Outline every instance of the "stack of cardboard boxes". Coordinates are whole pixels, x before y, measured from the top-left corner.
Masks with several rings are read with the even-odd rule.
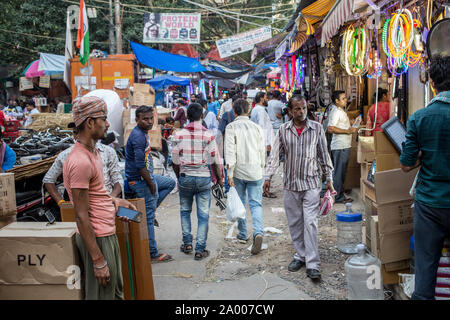
[[[364,191],[366,222],[366,243],[374,254],[381,260],[383,281],[384,284],[398,284],[398,273],[409,273],[409,259],[410,255],[409,240],[413,232],[413,198],[408,194],[418,169],[405,174],[400,168],[399,154],[383,132],[375,132],[374,139],[376,166],[376,172],[374,176],[374,184],[367,180],[366,173],[361,177],[364,187]],[[361,159],[367,159],[365,154],[361,152]]]
[[[11,223],[16,221],[16,216],[17,212],[16,207],[15,181],[13,173],[0,173],[0,228],[1,228]]]

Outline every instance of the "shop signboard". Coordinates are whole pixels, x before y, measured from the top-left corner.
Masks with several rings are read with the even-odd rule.
[[[287,48],[287,41],[285,40],[283,40],[277,47],[275,51],[275,61],[278,61],[284,54]]]
[[[25,78],[27,77],[20,77],[19,86],[19,90],[22,91],[29,89],[33,89],[33,81],[30,79]]]
[[[221,58],[225,58],[233,55],[252,50],[256,44],[262,42],[271,38],[272,34],[271,27],[262,27],[222,39],[216,41],[216,45],[219,52]]]
[[[41,76],[39,80],[39,87],[44,88],[50,88],[50,76]]]
[[[201,14],[179,13],[160,13],[150,12],[144,14],[143,43],[181,43],[200,44]]]

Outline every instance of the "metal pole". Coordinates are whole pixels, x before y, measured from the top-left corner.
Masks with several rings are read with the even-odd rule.
[[[115,0],[115,21],[116,27],[115,25],[116,33],[116,42],[117,48],[116,53],[118,54],[122,54],[122,24],[120,14],[120,0]]]
[[[113,13],[112,4],[112,0],[109,0],[109,14],[108,18],[109,26],[109,42],[110,54],[114,54],[116,51],[116,44],[114,31],[115,25],[114,27]]]

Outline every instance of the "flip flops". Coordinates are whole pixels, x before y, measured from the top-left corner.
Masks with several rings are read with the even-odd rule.
[[[264,192],[263,195],[263,197],[270,198],[277,198],[277,197],[274,193],[268,192]]]
[[[156,263],[172,261],[173,259],[170,255],[163,253],[162,253],[155,257],[151,257],[151,261],[152,263]]]
[[[190,254],[193,250],[193,246],[190,244],[182,244],[180,247],[180,251],[186,254]]]
[[[202,251],[204,252],[196,252],[194,258],[194,259],[198,261],[199,260],[203,260],[201,259],[205,258],[209,256],[209,251],[205,249],[205,250]]]

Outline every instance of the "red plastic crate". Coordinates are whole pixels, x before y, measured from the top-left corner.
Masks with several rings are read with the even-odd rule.
[[[7,143],[9,144],[10,143],[20,136],[19,130],[14,132],[3,132],[3,140]]]
[[[17,132],[20,127],[20,121],[18,120],[10,120],[6,121],[6,119],[4,123],[5,131],[6,132]]]

